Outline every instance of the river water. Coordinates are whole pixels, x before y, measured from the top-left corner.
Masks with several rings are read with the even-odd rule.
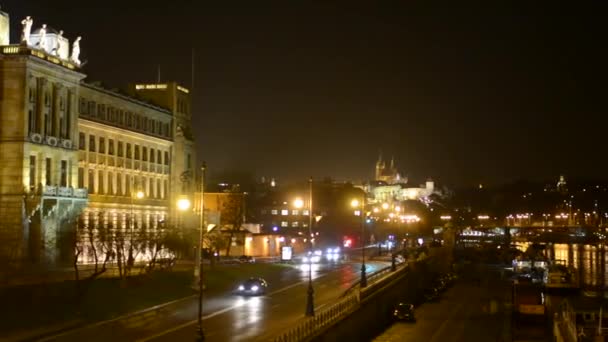
[[[561,261],[568,267],[573,267],[576,271],[583,291],[604,291],[608,288],[607,259],[608,246],[600,243],[596,244],[553,243],[547,243],[542,250],[542,254],[548,259]],[[531,246],[531,242],[520,242],[515,244],[519,250],[525,251]]]

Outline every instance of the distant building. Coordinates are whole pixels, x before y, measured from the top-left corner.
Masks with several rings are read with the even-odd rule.
[[[387,166],[385,161],[382,158],[382,154],[380,154],[375,168],[375,180],[389,184],[394,184],[407,183],[407,178],[403,178],[395,166],[394,157],[392,157],[389,166]]]

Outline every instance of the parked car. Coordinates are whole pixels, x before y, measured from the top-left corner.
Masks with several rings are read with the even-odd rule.
[[[415,322],[414,310],[414,306],[413,304],[405,303],[400,303],[395,306],[393,313],[393,318],[396,320],[400,321]]]
[[[255,262],[255,258],[251,256],[242,255],[237,259],[242,263],[253,263]]]
[[[426,301],[434,302],[439,300],[440,298],[440,290],[436,287],[431,287],[425,292],[424,297]]]
[[[266,293],[268,287],[268,283],[262,278],[252,277],[238,285],[235,291],[234,290],[235,294],[244,295],[261,295]]]

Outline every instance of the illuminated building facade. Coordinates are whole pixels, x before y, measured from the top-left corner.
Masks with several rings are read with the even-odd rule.
[[[169,216],[170,203],[172,140],[172,112],[93,85],[82,83],[80,87],[79,99],[78,140],[78,186],[89,190],[89,203],[84,214],[84,224],[107,224],[124,229],[129,228],[131,220],[136,228],[155,229]]]
[[[175,83],[136,85],[131,86],[130,96],[83,82],[86,76],[80,70],[78,58],[80,36],[74,42],[69,57],[65,45],[61,45],[61,54],[50,47],[69,43],[63,32],[47,34],[49,48],[33,45],[25,40],[18,44],[8,45],[8,13],[0,13],[0,61],[0,206],[0,268],[10,264],[58,265],[72,262],[73,247],[61,240],[80,222],[91,226],[106,225],[125,230],[128,226],[145,229],[154,229],[173,217],[179,196],[192,197],[194,190],[195,149],[192,135],[189,90]],[[40,30],[31,35],[32,42],[39,38]]]

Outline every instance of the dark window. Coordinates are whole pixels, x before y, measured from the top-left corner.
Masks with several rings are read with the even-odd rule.
[[[79,149],[81,150],[85,150],[85,141],[86,137],[84,133],[80,132],[79,135]]]
[[[125,196],[132,196],[131,191],[132,176],[130,175],[126,175],[125,178]]]
[[[169,154],[166,150],[164,153],[164,163],[165,165],[169,165]]]
[[[65,187],[67,187],[68,162],[65,160],[61,160],[61,172],[60,176],[61,176],[60,182],[60,186]]]
[[[104,184],[104,177],[103,170],[98,170],[98,192],[99,194],[103,194],[105,193]]]
[[[35,132],[36,128],[36,119],[33,113],[33,110],[29,110],[28,113],[28,128],[30,133]]]
[[[112,172],[108,172],[108,195],[114,195],[113,177],[113,173]]]
[[[52,163],[51,158],[46,158],[45,163],[46,161],[45,170],[45,183],[46,185],[50,185],[52,184],[51,180],[52,172]]]
[[[187,170],[189,170],[191,167],[191,156],[188,152],[187,156],[186,169]]]
[[[130,159],[132,158],[131,148],[131,144],[129,143],[127,143],[126,148],[127,149],[126,152],[126,157]]]
[[[161,199],[161,180],[159,179],[157,179],[156,184],[156,189],[155,198]]]
[[[36,156],[30,156],[29,175],[30,179],[29,180],[30,189],[34,189],[36,184]]]
[[[110,155],[114,155],[114,141],[113,139],[109,139],[108,142],[108,154]]]
[[[95,140],[96,140],[94,135],[89,135],[89,150],[90,152],[94,152],[96,151],[95,144]]]
[[[135,145],[134,148],[134,159],[136,160],[140,160],[139,145]]]
[[[80,167],[78,169],[78,188],[84,188],[84,168]]]
[[[104,154],[106,152],[105,147],[105,138],[101,137],[99,139],[99,148],[98,152]]]
[[[118,141],[118,145],[117,149],[118,149],[117,153],[118,157],[123,157],[124,154],[123,149],[123,143],[122,141]]]
[[[123,195],[122,188],[122,174],[119,173],[115,176],[117,176],[116,182],[117,186],[116,185],[117,192],[116,190],[116,195],[121,196]]]
[[[88,193],[93,194],[95,193],[95,189],[94,184],[95,184],[94,179],[94,171],[93,169],[89,169],[88,172]]]
[[[155,162],[155,151],[152,147],[150,150],[150,162],[153,163]]]
[[[157,162],[158,164],[162,164],[162,152],[159,150],[157,150]]]
[[[142,147],[142,159],[143,161],[147,161],[148,159],[148,152],[146,147]]]

